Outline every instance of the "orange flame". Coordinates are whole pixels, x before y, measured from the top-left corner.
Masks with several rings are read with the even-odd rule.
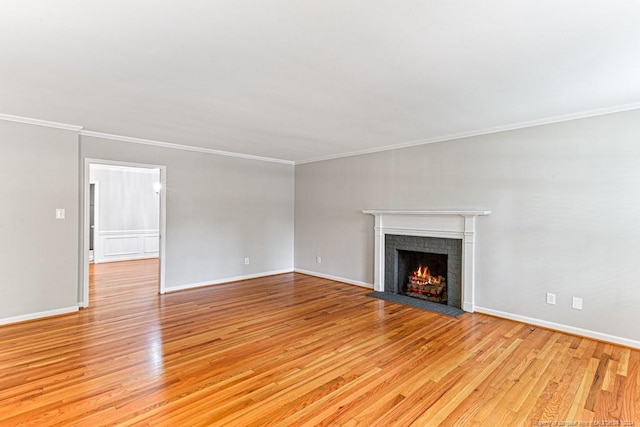
[[[414,271],[410,276],[418,282],[425,284],[436,285],[442,284],[443,276],[432,276],[430,273],[429,267],[425,266],[419,265],[418,269]]]

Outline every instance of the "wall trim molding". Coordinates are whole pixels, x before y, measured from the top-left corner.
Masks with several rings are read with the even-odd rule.
[[[49,121],[26,117],[3,114],[0,113],[0,120],[9,121],[40,126],[79,132],[84,128],[84,127],[75,125]]]
[[[240,276],[231,277],[200,282],[173,286],[166,286],[165,291],[166,293],[179,291],[192,289],[202,287],[224,284],[251,279],[281,274],[290,273],[294,271],[292,267],[287,269],[276,270]]]
[[[203,153],[253,160],[292,165],[296,164],[293,161],[245,154],[231,152],[192,146],[152,140],[105,133],[85,130],[81,130],[79,135],[84,136],[132,143],[174,149]]]
[[[449,141],[473,137],[516,130],[558,123],[592,117],[617,113],[640,109],[640,103],[635,103],[586,111],[582,112],[550,117],[541,119],[500,126],[457,133],[441,136],[416,140],[369,149],[359,150],[341,154],[317,157],[294,162],[297,165],[310,163],[376,153],[440,142]]]
[[[130,230],[99,230],[98,233],[99,234],[107,236],[118,235],[127,235],[136,234],[134,235],[143,234],[155,234],[155,235],[159,234],[159,228],[154,229],[150,229]]]
[[[369,289],[373,289],[373,284],[368,283],[340,277],[330,275],[313,271],[295,268],[294,272],[335,281],[358,286],[363,287]]]
[[[475,309],[476,312],[519,322],[533,325],[556,331],[597,340],[637,349],[640,349],[640,341],[630,339],[611,335],[603,333],[566,325],[534,318],[519,315],[507,312],[476,306]]]
[[[0,113],[0,120],[29,124],[79,132],[80,136],[86,136],[167,148],[261,161],[292,165],[298,165],[375,153],[435,143],[516,130],[611,114],[618,113],[640,109],[640,102],[585,111],[512,124],[481,129],[422,139],[333,155],[316,157],[295,161],[230,152],[187,145],[126,136],[86,130],[82,126]]]
[[[4,325],[28,321],[43,318],[57,316],[71,313],[79,311],[79,306],[71,306],[73,307],[68,307],[40,312],[33,313],[1,319],[0,320],[0,325]]]
[[[114,171],[124,171],[133,172],[141,174],[151,174],[158,175],[160,170],[156,168],[140,167],[128,166],[124,166],[112,164],[93,164],[91,170]]]
[[[132,253],[115,254],[107,258],[94,259],[93,263],[98,264],[106,264],[114,262],[130,261],[141,260],[146,259],[159,258],[158,252],[149,252],[144,254]]]

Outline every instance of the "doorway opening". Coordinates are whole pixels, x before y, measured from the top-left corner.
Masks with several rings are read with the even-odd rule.
[[[94,255],[95,229],[95,225],[96,218],[95,214],[96,210],[96,201],[98,197],[97,193],[98,191],[98,182],[90,182],[89,199],[89,230],[88,228],[89,236],[89,262],[94,263]]]
[[[81,270],[83,286],[79,290],[79,306],[88,308],[90,299],[90,274],[95,264],[126,261],[136,262],[142,260],[152,261],[152,265],[157,265],[157,289],[160,294],[165,293],[164,260],[164,237],[166,230],[165,213],[166,209],[165,192],[165,182],[166,170],[165,166],[89,159],[85,159],[84,180],[84,224],[82,232],[82,241]]]

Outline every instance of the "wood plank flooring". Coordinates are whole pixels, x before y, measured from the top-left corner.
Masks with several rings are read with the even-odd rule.
[[[93,426],[104,425],[203,426],[326,425],[335,426],[508,426],[555,425],[640,425],[640,352],[479,314],[466,314],[457,319],[365,296],[367,289],[293,273],[157,296],[157,260],[147,260],[97,265],[92,268],[91,307],[76,314],[0,327],[0,426]]]

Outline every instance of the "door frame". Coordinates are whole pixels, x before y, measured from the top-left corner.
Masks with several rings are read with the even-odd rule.
[[[161,185],[159,194],[160,198],[159,209],[159,279],[158,294],[164,294],[166,286],[165,275],[165,261],[166,247],[165,243],[166,229],[166,166],[162,165],[157,165],[90,158],[84,158],[83,195],[83,202],[81,207],[83,220],[80,235],[80,278],[81,288],[78,293],[78,305],[83,308],[89,307],[89,211],[90,165],[106,165],[141,168],[148,169],[159,169],[160,173],[160,183]]]
[[[99,181],[89,181],[89,188],[92,184],[94,187],[94,227],[92,230],[89,225],[87,229],[89,233],[89,239],[91,238],[91,234],[93,234],[94,246],[93,250],[94,252],[94,261],[95,259],[95,246],[97,241],[96,237],[99,230],[99,192]],[[87,206],[87,214],[90,218],[90,200]],[[90,249],[90,245],[91,244],[87,243],[87,251],[91,250]],[[87,194],[87,198],[90,199],[90,193],[89,191]],[[90,225],[90,219],[89,222]]]

